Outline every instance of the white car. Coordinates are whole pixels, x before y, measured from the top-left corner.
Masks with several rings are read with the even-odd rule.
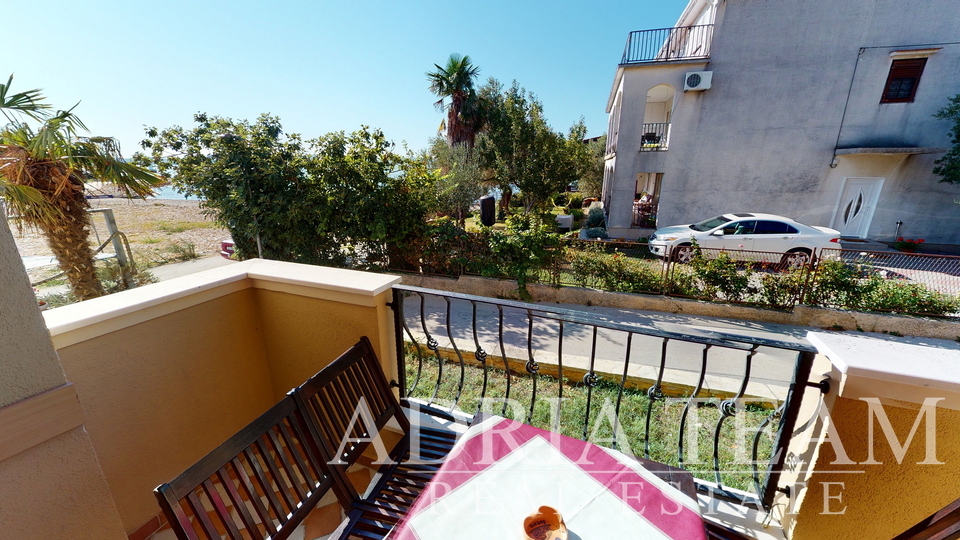
[[[758,213],[732,213],[715,217],[698,223],[661,228],[649,237],[649,250],[660,258],[669,257],[680,262],[687,262],[692,254],[692,250],[679,248],[692,245],[694,238],[699,246],[707,249],[705,255],[709,256],[717,250],[726,250],[732,258],[751,261],[780,262],[792,266],[805,263],[823,248],[839,248],[840,231],[820,226],[809,226],[782,216]],[[739,251],[767,253],[735,253]],[[775,256],[768,253],[783,254]]]

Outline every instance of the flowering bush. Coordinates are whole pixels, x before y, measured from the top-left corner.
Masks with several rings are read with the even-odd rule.
[[[894,244],[894,248],[899,250],[908,251],[914,251],[920,248],[920,244],[924,243],[924,239],[906,239],[903,237],[899,237]]]

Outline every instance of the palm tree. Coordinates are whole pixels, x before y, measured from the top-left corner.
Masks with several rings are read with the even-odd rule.
[[[9,93],[13,77],[11,74],[6,85],[0,84],[0,111],[10,124],[14,122],[17,115],[22,115],[39,120],[39,115],[50,106],[42,102],[44,99],[39,88],[13,94]],[[10,201],[11,206],[18,209],[19,215],[28,214],[37,221],[45,219],[52,215],[52,208],[45,207],[42,196],[36,190],[30,187],[13,184],[0,175],[0,201]]]
[[[129,196],[147,196],[163,180],[152,173],[123,161],[116,139],[108,137],[83,137],[78,132],[87,130],[83,123],[69,110],[49,114],[36,104],[42,99],[37,90],[8,96],[10,79],[6,85],[0,85],[0,93],[8,123],[0,132],[0,194],[20,226],[25,225],[39,229],[46,239],[77,298],[83,300],[103,295],[104,290],[96,275],[93,251],[89,243],[90,224],[87,212],[89,205],[84,195],[84,185],[88,179],[97,179],[115,184]],[[16,115],[21,114],[39,120],[40,124],[36,129]]]
[[[436,70],[426,74],[432,92],[440,98],[435,104],[438,109],[447,111],[447,118],[445,124],[448,145],[466,144],[469,149],[473,147],[477,131],[482,127],[482,109],[474,87],[474,79],[479,73],[479,68],[471,64],[470,57],[453,53],[448,59],[445,68],[435,64]],[[445,102],[449,98],[449,103]]]

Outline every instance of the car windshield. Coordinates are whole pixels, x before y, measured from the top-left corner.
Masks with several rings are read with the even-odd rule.
[[[713,229],[731,221],[731,220],[723,216],[719,216],[688,226],[692,229],[699,232],[704,232]]]

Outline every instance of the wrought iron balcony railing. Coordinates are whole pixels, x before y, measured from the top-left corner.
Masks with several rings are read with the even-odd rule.
[[[668,121],[664,123],[643,123],[642,128],[641,144],[640,151],[664,151],[668,149],[668,144],[670,124]]]
[[[621,64],[636,64],[688,59],[709,58],[714,24],[702,25],[647,30],[630,32],[624,51]]]
[[[520,421],[690,470],[697,479],[698,489],[713,496],[769,510],[786,460],[787,447],[797,422],[800,402],[809,379],[815,351],[811,346],[710,331],[693,331],[687,334],[611,321],[581,311],[405,286],[393,286],[393,308],[395,316],[400,394],[442,414],[489,412],[515,418]]]

